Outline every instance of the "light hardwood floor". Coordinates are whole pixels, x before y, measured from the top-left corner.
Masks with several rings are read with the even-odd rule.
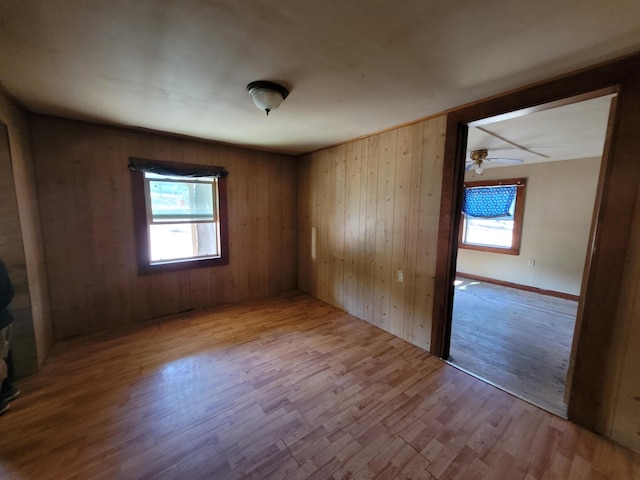
[[[276,298],[217,308],[123,331],[103,333],[58,343],[42,371],[21,383],[23,394],[0,420],[0,479],[64,479],[68,478],[141,479],[246,479],[398,478],[409,479],[640,479],[638,455],[497,389],[445,363],[409,343],[308,296],[293,292]]]
[[[543,408],[566,418],[567,407],[564,401],[565,387],[578,303],[574,301],[459,277],[455,290],[450,355],[449,359],[452,363],[517,395]]]

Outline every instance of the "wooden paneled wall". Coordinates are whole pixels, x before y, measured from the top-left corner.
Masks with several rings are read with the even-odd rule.
[[[625,193],[625,201],[617,204],[625,206],[619,210],[632,206],[628,242],[624,259],[624,270],[620,280],[620,290],[615,318],[607,319],[607,323],[613,326],[611,353],[607,359],[597,351],[593,354],[605,367],[605,373],[603,411],[606,417],[604,429],[599,426],[598,431],[632,449],[640,454],[640,203],[640,169],[637,162],[640,157],[640,138],[637,133],[640,122],[640,85],[637,80],[640,74],[640,56],[637,56],[635,74],[628,79],[630,84],[620,96],[618,106],[620,113],[618,126],[618,146],[623,143],[624,149],[618,148],[616,154],[622,157],[636,171],[635,181]],[[613,187],[619,189],[621,185],[617,184]]]
[[[632,228],[630,238],[630,248],[628,252],[626,267],[622,280],[623,287],[621,292],[620,307],[615,321],[619,326],[614,337],[618,354],[616,360],[609,367],[608,377],[610,385],[606,385],[613,390],[611,405],[607,405],[610,427],[604,434],[640,453],[640,248],[640,184],[635,199]]]
[[[30,145],[27,115],[12,103],[7,97],[0,92],[0,257],[6,265],[15,291],[15,296],[10,306],[14,319],[13,330],[13,349],[17,375],[22,376],[34,373],[46,358],[53,340],[42,237]]]
[[[430,346],[435,258],[442,175],[442,156],[444,147],[445,115],[304,156],[298,166],[298,288],[427,350]],[[401,282],[398,277],[400,270],[403,277]]]
[[[52,317],[56,338],[68,337],[168,315],[187,310],[268,295],[295,288],[295,160],[286,156],[180,138],[33,115],[31,127],[33,151],[41,213],[51,299]],[[222,166],[228,169],[228,199],[230,254],[230,265],[138,276],[133,225],[133,212],[128,158],[133,157]]]

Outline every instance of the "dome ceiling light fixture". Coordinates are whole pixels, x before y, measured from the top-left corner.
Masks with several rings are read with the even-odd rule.
[[[273,82],[260,80],[249,83],[246,88],[254,103],[258,108],[266,112],[267,116],[269,115],[270,111],[277,109],[287,97],[290,92],[283,86]]]

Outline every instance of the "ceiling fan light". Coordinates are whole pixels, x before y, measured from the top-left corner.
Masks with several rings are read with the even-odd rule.
[[[262,110],[268,115],[270,111],[277,109],[287,97],[289,93],[287,89],[280,85],[273,82],[265,81],[257,81],[247,84],[247,90],[255,105]]]
[[[475,170],[476,173],[480,175],[483,173],[483,166],[481,165],[476,165]]]

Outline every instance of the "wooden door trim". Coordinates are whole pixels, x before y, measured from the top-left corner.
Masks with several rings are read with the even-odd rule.
[[[579,333],[569,405],[569,418],[578,423],[594,430],[604,414],[603,406],[606,366],[602,360],[611,356],[613,326],[630,230],[635,193],[640,175],[640,164],[637,160],[640,149],[640,139],[633,135],[633,123],[638,121],[640,106],[640,88],[634,84],[640,76],[640,53],[630,56],[450,111],[447,118],[433,308],[434,315],[431,342],[431,353],[444,358],[448,358],[453,301],[453,284],[456,268],[457,243],[468,124],[483,119],[531,109],[542,108],[550,103],[581,100],[616,91],[618,95],[618,104],[611,128],[608,151],[603,154],[607,164],[601,168],[598,196],[600,204],[595,209],[592,254],[587,260],[588,272],[583,285],[579,324],[583,327]]]

